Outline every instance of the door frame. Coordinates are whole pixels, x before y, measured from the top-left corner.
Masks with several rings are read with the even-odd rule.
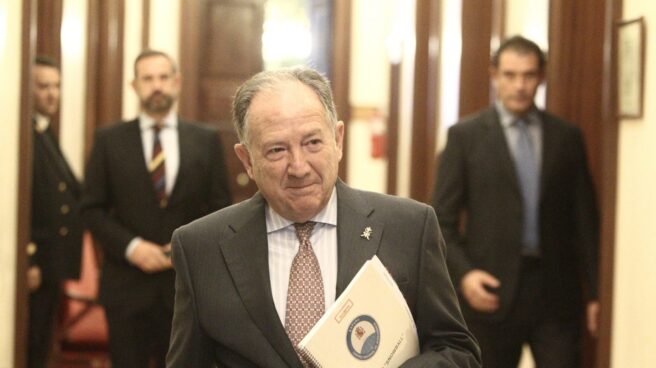
[[[28,265],[28,257],[26,251],[26,246],[30,240],[31,197],[32,191],[32,126],[31,122],[33,98],[32,66],[36,53],[36,40],[37,4],[36,0],[23,0],[22,17],[22,30],[21,69],[20,73],[21,87],[20,121],[19,134],[19,152],[21,152],[21,159],[19,163],[18,182],[17,235],[16,254],[16,279],[14,339],[14,367],[19,368],[25,367],[27,362],[28,322],[28,294],[26,277]]]

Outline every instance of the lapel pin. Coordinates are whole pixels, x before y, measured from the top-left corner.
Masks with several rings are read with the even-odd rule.
[[[368,226],[363,230],[363,231],[361,235],[360,236],[361,238],[365,238],[366,240],[370,240],[370,239],[372,232],[372,228]]]

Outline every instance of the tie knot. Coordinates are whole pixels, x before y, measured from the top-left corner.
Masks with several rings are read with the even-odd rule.
[[[518,127],[524,127],[528,126],[528,121],[524,118],[516,118],[518,119],[514,120],[514,125]]]
[[[164,122],[160,121],[157,121],[153,124],[152,129],[156,132],[154,133],[159,133],[165,126]]]
[[[528,131],[529,129],[530,121],[524,118],[519,118],[515,120],[513,125],[518,129],[521,131]]]
[[[296,234],[300,242],[302,243],[305,241],[309,241],[310,237],[311,234],[316,223],[312,221],[308,221],[304,223],[294,223],[294,226],[296,230]]]

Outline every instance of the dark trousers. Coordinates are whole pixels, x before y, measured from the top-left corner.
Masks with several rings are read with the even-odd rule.
[[[501,322],[468,321],[469,328],[478,340],[482,353],[484,368],[516,368],[519,362],[523,343],[529,343],[537,368],[580,368],[581,343],[580,338],[580,320],[563,321],[553,318],[546,313],[545,298],[543,291],[542,270],[539,259],[524,258],[520,283],[514,306],[507,317]]]
[[[28,355],[27,360],[29,368],[43,368],[47,366],[48,354],[50,351],[53,335],[53,326],[59,301],[59,284],[44,278],[43,284],[36,290],[30,294],[29,301],[28,342]]]
[[[113,367],[130,368],[144,368],[151,367],[150,362],[152,362],[154,367],[164,367],[166,354],[168,350],[172,318],[172,307],[163,302],[142,300],[143,301],[131,301],[123,305],[105,306],[105,310],[109,329],[109,349]]]

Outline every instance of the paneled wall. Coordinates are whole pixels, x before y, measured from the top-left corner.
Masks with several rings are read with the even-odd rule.
[[[377,128],[384,130],[388,115],[389,83],[389,66],[388,47],[382,35],[388,35],[395,31],[392,26],[398,22],[394,1],[363,0],[353,2],[352,34],[351,75],[351,92],[349,98],[350,103],[353,108],[347,131],[345,144],[349,145],[348,183],[358,188],[380,192],[386,192],[387,157],[372,157],[372,136]]]
[[[621,120],[619,127],[619,145],[618,160],[615,265],[612,350],[612,367],[656,367],[656,313],[656,292],[656,225],[656,197],[653,192],[656,187],[656,106],[653,102],[656,98],[656,29],[656,3],[642,0],[623,0],[624,4],[622,18],[626,20],[643,16],[646,27],[645,89],[643,98],[644,114],[641,119]]]
[[[125,36],[123,43],[123,79],[122,84],[124,91],[122,98],[122,119],[129,119],[133,118],[138,114],[139,108],[139,100],[131,90],[130,84],[134,76],[133,67],[134,61],[143,48],[147,47],[149,33],[144,24],[151,18],[147,16],[148,7],[143,5],[151,3],[147,0],[145,1],[127,1],[125,5],[124,32]]]
[[[61,43],[61,62],[63,83],[61,92],[60,127],[60,143],[64,154],[68,160],[72,170],[78,178],[82,178],[84,163],[84,141],[86,94],[85,88],[87,83],[87,65],[86,61],[87,41],[88,0],[64,0],[62,16],[61,35],[62,39],[66,41]]]

